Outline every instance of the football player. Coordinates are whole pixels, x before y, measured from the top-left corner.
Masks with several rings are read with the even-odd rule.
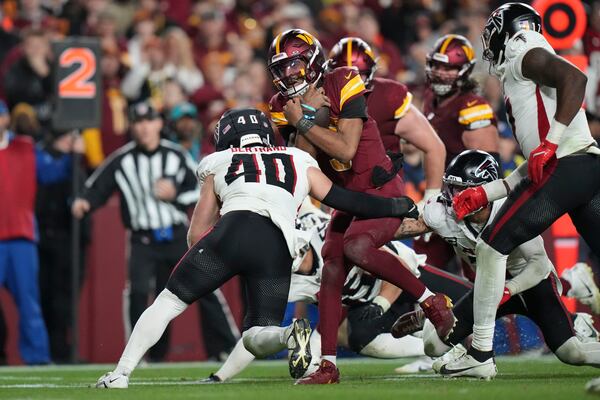
[[[364,82],[366,89],[367,108],[370,116],[376,121],[385,149],[390,153],[400,153],[401,149],[400,143],[402,139],[408,141],[424,153],[424,164],[426,187],[423,204],[431,197],[440,193],[445,164],[446,152],[444,144],[426,118],[412,103],[412,95],[404,84],[393,80],[374,76],[377,68],[378,59],[369,45],[362,39],[355,37],[348,37],[340,40],[332,49],[329,55],[328,68],[333,69],[343,66],[352,67],[356,69]]]
[[[589,365],[600,366],[600,344],[596,340],[592,343],[575,331],[593,330],[590,315],[576,317],[574,330],[573,317],[566,309],[561,300],[561,283],[545,251],[542,237],[536,236],[514,248],[507,256],[508,281],[503,281],[504,289],[501,304],[494,317],[498,318],[510,314],[522,314],[532,319],[540,328],[548,346],[563,362],[575,365]],[[444,178],[445,187],[444,193],[426,203],[422,216],[417,221],[405,220],[398,232],[398,237],[404,237],[433,230],[453,246],[457,254],[479,275],[481,269],[480,265],[484,262],[476,252],[476,247],[481,234],[491,225],[504,206],[505,200],[501,199],[485,205],[474,213],[462,220],[456,219],[452,207],[452,198],[462,191],[495,181],[499,174],[499,166],[493,157],[487,153],[475,150],[467,150],[455,158],[447,168]],[[450,345],[459,345],[473,330],[473,312],[474,294],[472,290],[468,295],[459,301],[454,309],[459,322],[447,340],[441,340],[426,321],[424,330],[425,352],[431,356],[440,356],[450,349]],[[460,352],[457,357],[449,358],[439,372],[448,376],[469,376],[489,379],[495,376],[497,371],[493,357],[481,363],[469,364],[463,359],[472,357]],[[590,295],[594,292],[598,301],[598,289],[589,270],[574,267],[564,282],[573,287],[580,285],[579,292],[585,300],[581,286],[588,286]],[[391,330],[396,337],[418,328],[403,331],[407,316],[402,316]]]
[[[600,236],[596,233],[600,222],[600,151],[591,135],[582,106],[587,79],[584,73],[572,64],[556,54],[541,32],[541,18],[533,8],[523,3],[507,3],[496,9],[488,19],[482,35],[484,57],[490,64],[490,72],[501,79],[510,123],[515,136],[527,161],[507,178],[463,191],[453,199],[456,216],[460,219],[495,200],[508,196],[501,209],[479,238],[476,250],[479,270],[475,282],[473,342],[468,355],[447,366],[449,370],[473,368],[493,363],[492,345],[496,311],[502,296],[507,256],[516,248],[539,235],[561,216],[568,212],[578,231],[595,254],[600,256]]]
[[[293,29],[277,35],[271,44],[268,54],[268,66],[279,92],[270,101],[271,118],[285,138],[295,133],[295,145],[313,155],[317,160],[322,171],[335,182],[348,189],[385,196],[397,196],[403,194],[403,182],[397,174],[399,167],[387,157],[375,121],[367,115],[364,83],[355,68],[341,67],[325,74],[323,49],[317,39],[305,31]],[[337,331],[341,316],[341,296],[344,281],[350,266],[354,264],[404,290],[420,303],[442,337],[447,337],[455,323],[449,298],[445,295],[432,293],[413,275],[401,265],[397,258],[380,248],[392,238],[402,220],[395,218],[372,220],[354,218],[354,214],[336,211],[328,228],[322,254],[325,262],[319,308],[323,358],[319,370],[297,382],[301,384],[339,383],[339,372],[336,366]],[[315,122],[322,109],[328,110],[325,128]]]
[[[393,338],[389,332],[396,319],[405,312],[414,309],[414,301],[402,295],[399,289],[366,273],[358,267],[353,267],[346,278],[342,294],[342,302],[348,309],[346,324],[342,323],[338,333],[347,338],[346,342],[349,348],[361,355],[378,358],[395,358],[420,356],[424,355],[422,339],[411,336],[406,336],[400,339]],[[318,303],[323,263],[321,255],[326,229],[331,217],[306,200],[300,210],[297,224],[303,230],[312,232],[311,241],[294,261],[294,272],[291,279],[289,302]],[[418,254],[398,240],[386,244],[384,248],[399,258],[404,266],[410,270],[429,287],[445,292],[455,301],[467,294],[472,287],[470,283],[460,278],[425,264],[426,257]],[[246,368],[254,358],[239,342],[220,369],[201,383],[223,382],[232,378]],[[318,331],[313,331],[310,340],[312,359],[311,373],[320,358],[320,335]],[[305,367],[289,369],[292,377],[299,378],[306,371]]]
[[[414,203],[408,198],[385,198],[347,190],[333,184],[319,169],[315,160],[300,149],[273,146],[274,134],[266,114],[256,109],[240,109],[226,112],[219,121],[215,130],[216,152],[204,158],[199,165],[197,173],[201,188],[201,195],[194,212],[188,234],[189,249],[174,269],[165,288],[137,322],[116,369],[100,378],[96,386],[102,388],[124,388],[128,386],[129,376],[147,350],[159,339],[169,322],[199,298],[213,291],[234,276],[240,275],[247,291],[247,310],[244,322],[243,343],[245,348],[258,358],[291,346],[291,363],[310,358],[310,350],[307,346],[310,327],[307,320],[298,320],[288,327],[280,327],[287,303],[293,259],[306,242],[295,228],[295,219],[298,208],[308,194],[333,207],[367,217],[401,217],[408,215],[418,216]]]

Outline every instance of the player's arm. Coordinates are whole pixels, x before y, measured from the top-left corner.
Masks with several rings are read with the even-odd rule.
[[[546,253],[543,240],[540,235],[533,239],[520,245],[517,249],[527,261],[527,265],[521,273],[506,282],[505,286],[508,290],[511,296],[522,292],[535,286],[544,279],[551,273],[553,266]]]
[[[473,149],[482,150],[495,155],[499,155],[499,137],[497,129],[493,124],[488,126],[472,130],[465,130],[462,134],[462,140],[466,149]]]
[[[335,185],[317,168],[313,167],[309,167],[307,172],[310,189],[310,195],[328,206],[338,210],[347,212],[358,217],[370,218],[393,217],[399,217],[418,218],[418,210],[412,199],[405,196],[396,198],[386,198],[348,190]]]
[[[187,236],[188,247],[190,247],[198,241],[206,231],[212,228],[219,218],[220,203],[214,191],[214,175],[210,175],[205,178],[201,188],[200,196],[194,210]]]
[[[446,150],[444,144],[426,118],[414,105],[410,105],[410,107],[406,114],[397,122],[395,129],[395,134],[401,138],[411,143],[424,153],[424,164],[426,183],[426,189],[430,190],[435,189],[439,190],[441,187],[446,155]]]
[[[396,240],[400,240],[415,237],[433,231],[424,221],[422,214],[418,219],[404,218],[400,226],[397,230],[394,237]]]
[[[568,126],[580,109],[583,103],[587,81],[586,75],[575,66],[563,58],[552,53],[541,47],[536,47],[528,51],[523,57],[521,67],[523,77],[531,80],[537,84],[554,88],[557,90],[557,107],[554,119],[563,125]]]
[[[79,219],[87,213],[92,211],[106,203],[111,194],[115,191],[117,184],[115,174],[116,174],[117,160],[121,160],[114,155],[110,157],[86,180],[82,194],[77,197],[73,202],[71,209],[72,215]]]

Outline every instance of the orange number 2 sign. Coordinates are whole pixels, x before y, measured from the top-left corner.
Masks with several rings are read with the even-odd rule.
[[[59,96],[63,98],[91,98],[95,97],[97,88],[95,82],[89,80],[96,72],[97,66],[95,54],[89,49],[81,47],[67,48],[60,56],[59,62],[60,68],[68,68],[75,64],[79,64],[79,67],[65,77],[59,82],[58,91]]]

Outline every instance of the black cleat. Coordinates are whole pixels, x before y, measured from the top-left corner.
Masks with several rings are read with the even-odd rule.
[[[223,383],[222,379],[213,373],[211,373],[209,377],[202,379],[201,379],[197,382],[200,384],[214,384]]]
[[[310,365],[312,358],[310,347],[310,337],[312,332],[309,321],[306,319],[298,319],[293,322],[291,332],[288,337],[287,342],[289,366],[289,371],[292,378],[298,379],[303,376]]]

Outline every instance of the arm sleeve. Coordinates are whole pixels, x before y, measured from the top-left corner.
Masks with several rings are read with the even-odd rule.
[[[428,200],[423,208],[423,222],[430,228],[435,231],[440,226],[440,222],[447,214],[445,209],[445,205],[441,201],[440,194]]]
[[[409,197],[393,198],[386,198],[359,192],[350,191],[334,184],[323,200],[323,203],[333,208],[347,212],[358,217],[370,218],[393,217],[402,217],[407,216],[412,213],[411,218],[419,217],[416,210],[416,206]],[[417,213],[416,217],[413,214]]]
[[[535,286],[549,275],[553,268],[553,266],[548,257],[545,251],[542,237],[538,236],[537,237],[519,246],[519,249],[527,261],[527,265],[520,274],[506,282],[505,286],[508,288],[512,295],[518,294]]]
[[[80,196],[89,202],[92,210],[93,210],[103,205],[114,191],[117,185],[116,178],[116,171],[117,161],[121,158],[109,157],[88,179],[85,183],[83,192]]]
[[[203,158],[200,163],[196,171],[196,174],[200,187],[203,185],[207,177],[215,173],[213,171],[214,161],[214,157],[216,157],[218,153],[215,153]]]

